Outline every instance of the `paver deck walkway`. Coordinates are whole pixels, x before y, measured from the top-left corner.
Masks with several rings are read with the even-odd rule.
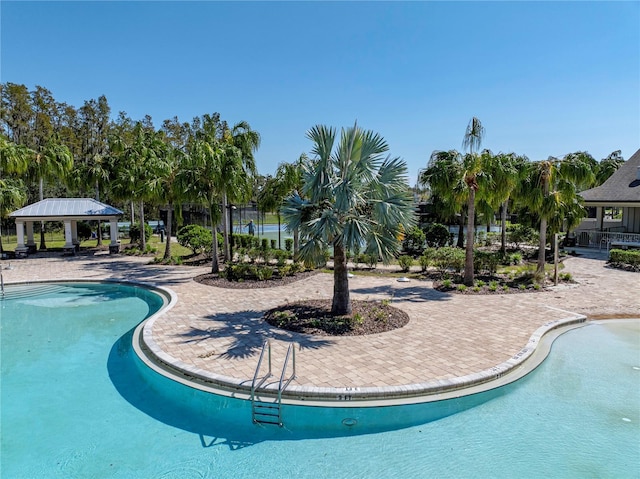
[[[321,274],[282,287],[242,290],[210,287],[193,281],[193,277],[208,272],[208,267],[167,266],[147,265],[147,258],[102,255],[67,257],[52,255],[13,261],[13,270],[3,272],[5,283],[24,281],[75,279],[114,279],[145,282],[169,288],[177,294],[178,302],[171,310],[155,319],[150,333],[153,343],[177,364],[225,378],[234,383],[251,384],[263,339],[273,338],[275,372],[280,370],[287,344],[292,341],[300,344],[297,354],[297,378],[291,386],[310,391],[316,388],[396,388],[419,383],[449,381],[493,368],[509,360],[526,346],[533,333],[545,323],[579,315],[590,317],[640,317],[640,274],[607,268],[604,260],[581,257],[565,259],[565,271],[571,273],[578,284],[574,286],[561,286],[552,291],[523,294],[502,294],[471,296],[441,293],[433,290],[429,281],[398,282],[393,278],[356,276],[349,281],[353,299],[391,299],[393,305],[406,311],[411,319],[408,325],[392,332],[358,337],[309,336],[287,332],[270,326],[261,320],[263,312],[282,303],[311,298],[331,298],[333,283],[331,275]]]

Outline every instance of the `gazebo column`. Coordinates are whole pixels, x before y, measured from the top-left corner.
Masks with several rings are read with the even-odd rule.
[[[28,252],[28,248],[25,244],[24,239],[24,221],[16,221],[17,245],[15,251],[17,257],[26,257]]]
[[[69,253],[75,254],[75,245],[73,244],[73,240],[72,227],[71,220],[64,220],[65,239],[64,252]]]
[[[604,218],[605,208],[606,207],[602,206],[596,208],[596,219],[597,227],[599,231],[603,231],[604,229]]]
[[[77,221],[75,220],[71,220],[71,233],[72,243],[77,250],[79,249],[79,244],[77,232]]]
[[[109,219],[110,227],[110,240],[109,250],[110,254],[119,253],[119,247],[120,245],[118,241],[118,234],[117,219]]]
[[[27,221],[26,224],[27,237],[27,241],[26,245],[29,253],[35,253],[37,250],[37,246],[34,239],[34,234],[33,221]]]

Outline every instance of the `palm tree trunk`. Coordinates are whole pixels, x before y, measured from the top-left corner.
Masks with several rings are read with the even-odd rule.
[[[225,262],[229,263],[230,259],[229,244],[227,212],[228,205],[227,204],[227,197],[225,192],[222,198],[222,224],[223,242],[223,246],[224,256]]]
[[[135,220],[134,216],[134,202],[132,201],[130,202],[131,218],[131,224],[133,224]]]
[[[294,261],[297,256],[299,248],[299,231],[300,230],[296,229],[293,232],[293,255]]]
[[[347,264],[345,252],[344,248],[342,244],[334,243],[334,289],[331,312],[335,315],[347,315],[351,314],[351,305],[349,291]]]
[[[101,221],[99,219],[97,222],[97,245],[98,247],[102,245]],[[95,187],[95,192],[96,200],[100,202],[100,196],[99,185],[97,181],[96,180]]]
[[[536,276],[540,279],[544,279],[544,275],[546,260],[546,243],[547,221],[546,217],[542,217],[540,222],[539,241],[539,252],[536,272]]]
[[[144,206],[144,201],[140,201],[140,242],[141,248],[143,252],[146,250],[146,237],[145,233]]]
[[[277,214],[278,224],[278,249],[282,250],[281,241],[281,220],[279,210]]]
[[[173,203],[169,201],[167,212],[167,223],[165,226],[166,241],[165,252],[163,258],[165,260],[171,260],[171,241],[172,219]]]
[[[508,200],[503,202],[501,210],[501,251],[503,255],[506,254],[506,220],[507,214]]]
[[[467,286],[473,286],[474,280],[474,249],[475,226],[474,222],[475,208],[475,189],[470,187],[469,191],[468,210],[467,214],[468,214],[466,238],[464,284]]]
[[[220,270],[219,267],[218,254],[219,256],[216,225],[214,225],[213,214],[214,203],[210,203],[209,207],[211,223],[212,237],[212,274],[218,274]]]
[[[45,241],[45,225],[44,221],[41,221],[40,238],[40,250],[44,251],[47,249]],[[43,179],[41,176],[39,179],[39,195],[40,201],[43,201],[44,197],[43,196]]]
[[[463,248],[464,246],[464,229],[465,221],[464,212],[461,212],[459,223],[459,228],[457,238],[457,247],[459,248]]]

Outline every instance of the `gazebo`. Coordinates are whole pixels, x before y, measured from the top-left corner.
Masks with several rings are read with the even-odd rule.
[[[77,233],[77,222],[84,220],[95,220],[108,221],[110,225],[110,240],[109,249],[110,253],[117,253],[119,249],[117,220],[124,213],[120,210],[90,198],[58,198],[54,199],[45,199],[15,211],[8,216],[15,218],[17,234],[17,240],[16,255],[25,255],[29,252],[35,252],[36,244],[34,240],[33,227],[33,222],[64,221],[65,240],[64,251],[73,253],[79,243]],[[27,241],[25,244],[25,224]]]

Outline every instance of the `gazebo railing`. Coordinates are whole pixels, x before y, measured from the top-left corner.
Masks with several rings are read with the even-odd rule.
[[[627,233],[603,231],[582,231],[578,234],[577,241],[577,245],[581,246],[603,248],[603,247],[607,248],[613,242],[629,242],[631,243],[640,242],[640,233]]]

